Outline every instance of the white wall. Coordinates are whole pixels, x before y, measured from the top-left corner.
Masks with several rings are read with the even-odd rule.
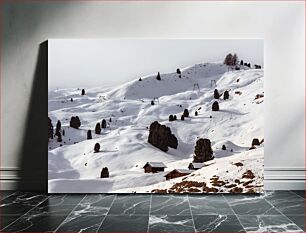
[[[193,2],[172,1],[166,2],[137,2],[80,1],[18,3],[13,1],[4,5],[3,12],[1,78],[1,188],[15,188],[16,181],[22,173],[21,161],[32,158],[29,154],[25,154],[23,148],[26,140],[25,135],[29,106],[37,60],[39,44],[50,38],[85,38],[124,37],[209,38],[265,38],[265,92],[266,96],[265,127],[265,174],[267,188],[290,189],[304,189],[305,157],[304,153],[305,85],[305,35],[304,2],[201,2],[197,1]],[[46,175],[46,166],[35,161],[30,161],[33,165],[33,175],[26,188],[45,190],[44,185],[34,179]],[[35,131],[41,133],[41,137],[45,136],[44,127]],[[33,153],[42,153],[32,144]]]

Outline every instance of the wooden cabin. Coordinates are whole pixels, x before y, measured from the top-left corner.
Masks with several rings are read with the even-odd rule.
[[[188,167],[189,170],[197,170],[203,167],[204,165],[204,163],[190,163]]]
[[[194,171],[191,170],[183,169],[175,169],[173,170],[164,176],[165,178],[166,176],[166,180],[174,179],[175,178],[185,176],[190,174]]]
[[[147,173],[152,173],[163,172],[166,167],[166,165],[164,163],[160,162],[148,162],[144,165],[143,169],[144,167],[144,172]]]

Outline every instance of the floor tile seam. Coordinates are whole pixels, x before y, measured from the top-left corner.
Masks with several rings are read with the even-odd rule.
[[[99,227],[98,227],[96,232],[99,232],[99,230],[104,222],[106,218],[109,214],[109,212],[111,208],[113,205],[113,204],[117,198],[117,197],[116,193],[115,196],[111,203],[111,205],[110,205],[108,210],[106,214],[105,214],[103,219],[102,219],[100,224]]]
[[[85,195],[75,206],[70,212],[67,216],[66,214],[66,217],[59,225],[54,231],[55,232],[57,232],[60,227],[62,226],[65,221],[73,212],[80,203],[84,200],[87,195]],[[67,196],[66,194],[65,196]]]
[[[223,196],[225,195],[222,195],[225,200],[226,201],[228,205],[231,209],[239,222],[244,231],[247,232],[247,231],[245,227],[240,220],[237,214],[231,206],[227,199]]]
[[[301,228],[285,215],[280,211],[282,210],[280,210],[275,206],[268,200],[265,198],[266,201],[272,206],[280,212],[282,216],[289,220],[289,221],[297,227],[299,227],[297,228],[304,232]],[[266,216],[264,215],[263,215],[261,216]]]
[[[299,195],[293,191],[291,190],[289,190],[290,192],[294,194],[300,198],[303,198],[301,199],[305,200],[305,198]],[[304,192],[305,192],[305,191],[304,190]],[[305,196],[305,193],[304,194]]]
[[[1,202],[7,198],[12,196],[18,192],[16,191],[7,196],[1,199],[0,200]]]
[[[191,216],[191,218],[194,230],[195,233],[197,232],[194,221],[193,214],[191,209],[190,200],[189,202],[189,197],[187,194],[187,198],[190,212]]]
[[[149,232],[149,228],[150,218],[151,211],[152,201],[152,195],[150,195],[150,199],[149,212],[149,216],[147,229],[147,233]]]
[[[51,197],[49,196],[47,196],[44,200],[40,202],[25,213],[23,214],[18,218],[12,222],[2,229],[0,229],[2,231],[3,231],[12,225],[19,220],[24,216],[25,216],[31,211],[47,200]]]

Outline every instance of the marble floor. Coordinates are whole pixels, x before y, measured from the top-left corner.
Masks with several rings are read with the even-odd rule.
[[[268,191],[262,195],[134,195],[99,195],[94,194],[84,195],[50,195],[28,192],[18,192],[0,191],[0,232],[7,232],[304,232],[305,212],[305,198],[304,191]]]

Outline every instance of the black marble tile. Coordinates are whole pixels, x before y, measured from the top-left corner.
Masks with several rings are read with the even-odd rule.
[[[150,203],[150,199],[152,198],[148,195],[117,195],[108,213],[108,215],[135,215],[133,214],[142,215],[149,215]]]
[[[293,192],[301,197],[305,199],[305,190],[293,190],[295,191],[291,191]]]
[[[43,194],[24,192],[18,192],[4,199],[0,204],[1,214],[6,215],[15,215],[20,216],[24,214],[48,198],[48,196]]]
[[[305,199],[289,191],[270,191],[272,192],[267,192],[265,199],[278,209],[281,212],[286,215],[304,215],[305,213]]]
[[[264,216],[266,215],[254,216],[250,215],[252,216],[238,216],[239,219],[246,231],[251,232],[302,232],[302,231],[296,224],[292,223],[289,219],[282,215]]]
[[[106,215],[108,212],[116,196],[117,195],[106,195],[100,194],[94,195],[96,194],[90,194],[92,195],[87,195],[77,206],[74,210],[74,213],[93,215]]]
[[[0,191],[0,200],[2,200],[10,196],[16,192],[17,191]]]
[[[306,217],[303,215],[289,215],[285,216],[287,217],[294,223],[303,230],[305,231],[305,227]]]
[[[164,215],[150,215],[149,220],[149,232],[195,232],[193,221],[191,216],[190,215],[186,216],[178,215],[174,216]]]
[[[57,232],[97,232],[102,222],[102,220],[106,217],[103,215],[97,215],[93,216],[86,213],[87,214],[78,214],[72,213],[64,220],[60,226],[56,231]]]
[[[151,212],[150,210],[151,215],[172,215],[170,216],[179,215],[184,215],[186,216],[191,215],[189,204],[188,196],[186,195],[153,195],[152,197],[151,208]]]
[[[51,196],[46,200],[30,211],[29,214],[37,215],[39,214],[52,215],[57,216],[55,215],[62,216],[68,216],[71,212],[77,205],[85,196],[85,195],[72,196],[70,200],[70,194],[69,196],[63,195],[57,195],[55,196]]]
[[[224,195],[224,196],[228,202],[230,207],[232,208],[237,215],[279,215],[280,213],[277,209],[266,201],[263,196],[259,195]]]
[[[208,195],[204,196],[194,195],[190,195],[188,196],[191,209],[193,215],[220,215],[218,214],[225,215],[233,215],[235,214],[223,196],[224,195]]]
[[[147,232],[149,216],[141,215],[124,215],[126,216],[118,215],[107,215],[103,221],[101,226],[98,230],[98,232]]]
[[[68,195],[60,194],[53,194],[55,195],[50,196],[48,200],[48,204],[53,206],[68,205],[76,205],[80,203],[85,197],[87,195],[83,194],[66,194]]]
[[[7,216],[3,215],[1,215],[0,220],[0,231],[15,221],[19,218],[20,218],[20,216],[14,215]]]
[[[195,215],[193,216],[196,232],[245,232],[244,228],[243,228],[238,219],[235,215]]]
[[[25,215],[20,218],[12,224],[8,225],[7,227],[2,230],[5,232],[51,232],[55,231],[58,226],[63,222],[66,217],[67,216],[56,216],[50,215],[41,214],[37,215]]]

